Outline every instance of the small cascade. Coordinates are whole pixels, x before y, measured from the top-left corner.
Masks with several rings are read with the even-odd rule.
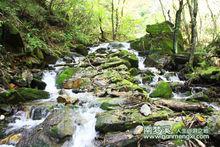
[[[96,100],[96,96],[92,93],[85,92],[75,93],[72,90],[62,89],[62,93],[64,93],[70,97],[78,99],[78,104],[76,110],[74,107],[74,112],[72,117],[74,120],[75,132],[72,136],[71,139],[65,142],[62,147],[95,147],[94,141],[96,136],[98,135],[95,129],[96,121],[96,115],[104,110],[99,108],[99,105]],[[161,70],[154,67],[146,67],[144,61],[145,61],[145,57],[140,56],[138,52],[130,48],[130,43],[104,43],[95,47],[91,47],[89,53],[93,53],[100,49],[105,49],[109,51],[115,52],[119,49],[128,51],[134,53],[137,57],[139,61],[139,69],[143,74],[149,71],[153,76],[152,81],[145,83],[143,81],[143,75],[141,74],[137,75],[136,78],[140,84],[140,86],[146,89],[150,93],[154,90],[159,81],[164,81],[173,84],[184,85],[185,81],[180,80],[178,73]],[[35,106],[38,104],[44,105],[49,103],[52,105],[57,105],[57,99],[59,95],[61,89],[58,89],[56,85],[56,78],[57,74],[64,66],[54,66],[59,64],[60,65],[65,64],[65,60],[61,59],[54,65],[50,65],[55,69],[51,70],[46,70],[43,74],[43,80],[47,85],[45,91],[50,92],[50,98],[46,100],[40,100],[27,105]],[[35,110],[33,107],[31,111],[31,106],[29,106],[30,111],[19,111],[12,117],[15,118],[15,122],[8,125],[7,133],[21,129],[30,129],[40,124],[45,120],[48,115],[46,111],[41,112],[44,113],[42,119],[34,120],[33,117]],[[187,93],[181,92],[173,92],[173,96],[172,98],[180,100],[185,100],[193,97],[193,95],[198,93],[198,92],[207,89],[200,87],[191,87],[190,89],[191,96]],[[77,54],[73,54],[74,62],[78,65],[84,57]],[[208,103],[203,103],[212,107],[217,110],[220,110],[220,109],[217,105]],[[115,47],[117,44],[118,48]]]

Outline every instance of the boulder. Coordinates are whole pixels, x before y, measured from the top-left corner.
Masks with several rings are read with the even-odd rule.
[[[192,73],[187,75],[190,80],[192,84],[201,84],[205,85],[204,84],[220,86],[220,68],[218,67],[213,66],[209,66],[209,67],[203,69],[199,68]]]
[[[74,104],[79,100],[77,98],[68,96],[66,95],[61,95],[63,96],[59,96],[57,99],[58,104],[59,103],[70,104]]]
[[[102,69],[104,69],[116,67],[124,64],[125,65],[129,68],[131,67],[131,65],[129,61],[122,59],[118,57],[112,57],[111,59],[111,57],[103,64],[101,64]]]
[[[113,133],[108,133],[105,135],[103,140],[99,146],[103,146],[116,147],[129,147],[136,146],[138,141],[138,138],[133,135],[129,132],[111,132]]]
[[[167,57],[171,56],[174,54],[173,47],[173,32],[172,27],[173,29],[173,24],[167,21],[160,23],[151,25],[147,25],[147,30],[146,28],[147,33],[146,35],[138,39],[131,41],[130,40],[131,45],[131,49],[132,48],[140,52],[143,56],[147,57],[145,64],[148,66],[154,66],[158,64],[164,64],[164,62],[167,62]],[[180,31],[178,38],[178,53],[183,53],[184,51],[184,46],[183,48],[184,41],[183,43],[183,38]],[[163,57],[166,56],[166,58]]]
[[[121,58],[122,59],[129,61],[131,65],[131,67],[133,67],[137,68],[138,66],[139,61],[136,55],[126,50],[119,50],[121,51],[111,54],[112,57],[117,56]]]
[[[111,42],[110,44],[109,42],[108,48],[119,49],[124,47],[124,45],[122,43],[118,42]]]
[[[31,82],[30,86],[32,87],[30,88],[36,88],[40,90],[44,90],[45,89],[47,84],[44,82],[40,80],[34,78]]]
[[[63,86],[64,89],[69,89],[80,90],[78,91],[82,90],[86,90],[90,89],[91,81],[89,78],[74,78],[72,79],[71,79],[64,83]]]
[[[17,26],[12,25],[12,23],[6,22],[8,23],[3,23],[2,28],[2,33],[0,41],[1,41],[0,44],[3,44],[4,48],[5,46],[6,51],[13,53],[20,54],[25,52],[24,49],[25,48],[23,40],[21,35],[19,31],[16,27]]]
[[[101,113],[97,115],[96,128],[97,131],[104,132],[121,131],[125,131],[128,129],[130,129],[136,127],[137,125],[141,125],[143,124],[148,125],[152,123],[152,121],[156,121],[161,120],[169,118],[168,117],[173,115],[173,112],[169,110],[161,109],[151,113],[150,115],[146,116],[142,115],[139,111],[138,109],[126,109],[120,110],[122,109],[118,109],[116,110],[112,110],[104,112]]]
[[[82,44],[77,44],[73,47],[74,48],[70,50],[73,51],[74,51],[80,54],[85,56],[89,54],[88,53],[89,49],[85,46]]]
[[[156,87],[153,91],[149,96],[153,98],[159,97],[162,98],[171,98],[172,94],[172,90],[169,83],[165,82],[159,82]]]
[[[49,111],[47,107],[43,106],[36,106],[38,107],[33,106],[31,109],[31,119],[36,120],[40,120],[44,118],[48,115]]]
[[[72,68],[68,67],[70,68],[65,68],[64,70],[59,73],[58,74],[56,78],[56,83],[58,86],[62,86],[66,80],[67,80],[73,77],[73,75],[77,72],[77,68]]]
[[[23,132],[21,141],[15,146],[21,147],[28,146],[53,146],[57,147],[62,145],[65,141],[71,139],[75,131],[75,127],[73,117],[73,111],[67,107],[66,107],[62,109],[57,109],[51,112],[51,114],[47,117],[45,121],[38,126],[33,129],[29,130]]]
[[[2,93],[0,93],[0,101],[1,103],[18,104],[20,102],[24,102],[36,100],[41,99],[45,99],[49,98],[49,93],[45,91],[29,88],[20,88],[16,90],[10,90],[6,92]]]

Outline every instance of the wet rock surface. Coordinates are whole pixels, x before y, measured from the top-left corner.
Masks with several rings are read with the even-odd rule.
[[[186,82],[181,80],[176,72],[171,72],[153,67],[146,67],[143,61],[150,63],[149,61],[145,61],[145,57],[139,56],[138,52],[129,48],[129,45],[125,43],[110,43],[91,48],[88,55],[82,58],[79,56],[74,56],[74,64],[69,64],[70,58],[63,60],[53,67],[55,70],[44,73],[43,82],[32,79],[32,88],[18,88],[13,90],[11,95],[2,88],[0,95],[12,97],[7,100],[19,100],[19,97],[13,97],[17,93],[22,96],[21,102],[24,102],[43,98],[41,105],[29,104],[26,105],[34,105],[28,115],[26,121],[34,122],[39,121],[36,125],[28,128],[23,126],[8,135],[22,134],[17,146],[55,146],[59,147],[63,145],[70,146],[76,146],[82,144],[85,146],[93,146],[94,144],[98,146],[136,146],[140,145],[147,146],[161,145],[165,142],[166,145],[176,145],[170,140],[166,141],[156,140],[158,141],[143,139],[144,131],[144,126],[151,125],[167,125],[172,126],[174,133],[179,128],[196,126],[197,127],[204,127],[207,123],[208,116],[212,114],[214,107],[204,103],[205,95],[212,95],[217,97],[218,89],[207,90],[206,88],[196,87],[189,87]],[[213,126],[215,133],[214,137],[219,139],[219,133],[218,120]],[[155,26],[151,26],[155,29],[149,34],[154,37],[158,33],[162,33]],[[13,111],[1,104],[0,110],[5,111]],[[163,33],[170,33],[170,29],[166,27]],[[23,107],[16,111],[20,113],[25,112]],[[211,122],[219,118],[214,117]],[[16,116],[14,122],[20,117]],[[166,61],[161,59],[161,63]],[[45,88],[45,91],[39,90]],[[12,144],[9,140],[8,144]],[[181,60],[181,63],[186,62]],[[51,98],[46,100],[49,96]]]

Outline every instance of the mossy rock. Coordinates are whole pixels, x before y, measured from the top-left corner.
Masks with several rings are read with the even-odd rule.
[[[77,72],[77,68],[72,68],[68,67],[70,68],[66,68],[57,75],[56,79],[56,83],[60,88],[62,86],[64,82],[73,77],[73,75]]]
[[[167,21],[160,23],[151,25],[147,25],[147,29],[146,29],[148,34],[138,39],[131,41],[131,48],[140,51],[149,55],[150,54],[154,54],[158,55],[159,54],[161,55],[168,54],[170,55],[174,53],[173,48],[173,32],[172,30],[173,24]],[[178,53],[180,53],[184,52],[184,48],[183,45],[184,43],[183,38],[181,32],[179,32],[178,41]]]
[[[150,97],[156,98],[154,97],[167,98],[171,98],[172,94],[172,90],[169,83],[165,82],[159,82],[155,89],[150,95]]]
[[[50,97],[48,96],[50,96],[48,92],[36,89],[28,88],[20,88],[16,90],[10,90],[6,92],[2,93],[0,93],[0,99],[1,103],[18,104],[16,103],[22,102],[33,101],[31,100],[46,99]]]
[[[159,35],[165,33],[171,33],[172,31],[172,29],[174,26],[171,22],[167,21],[164,22],[151,25],[147,25],[146,30],[146,32],[152,35]]]
[[[117,57],[111,57],[105,62],[107,63],[101,64],[102,69],[104,69],[116,67],[124,64],[125,65],[129,68],[131,67],[131,65],[129,61],[122,59],[121,59]]]
[[[168,119],[169,116],[172,116],[173,112],[174,111],[163,109],[159,110],[155,112],[151,112],[153,113],[148,116],[145,116],[140,113],[138,109],[126,109],[122,110],[114,110],[108,111],[101,113],[97,116],[96,129],[98,131],[103,132],[122,131],[136,127],[137,125],[141,125],[143,124],[148,125],[155,121],[161,120]]]
[[[119,50],[121,51],[112,54],[111,56],[117,56],[122,59],[129,61],[132,67],[136,67],[137,69],[138,65],[138,61],[139,63],[137,56],[134,54],[126,50]]]
[[[85,56],[88,55],[88,49],[85,45],[81,44],[78,44],[74,46],[74,51],[75,51],[80,54]]]
[[[220,69],[219,67],[212,66],[202,69],[203,68],[198,68],[192,73],[187,75],[187,77],[191,80],[193,84],[200,84],[198,83],[207,84],[211,84],[220,85]]]

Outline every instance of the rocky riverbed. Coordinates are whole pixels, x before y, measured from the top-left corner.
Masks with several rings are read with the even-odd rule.
[[[198,85],[193,85],[180,76],[180,73],[167,71],[160,66],[152,66],[152,62],[148,60],[138,52],[130,48],[130,43],[104,43],[89,49],[89,54],[85,56],[80,55],[76,53],[72,53],[71,57],[66,57],[58,60],[56,64],[50,65],[50,69],[43,72],[42,80],[35,80],[35,86],[31,79],[32,88],[18,88],[14,90],[0,92],[2,106],[0,107],[5,111],[14,111],[12,117],[7,117],[1,116],[3,124],[0,144],[19,146],[23,147],[28,146],[50,146],[57,147],[61,146],[68,147],[117,146],[154,146],[159,145],[174,146],[191,144],[186,140],[181,140],[177,142],[176,140],[150,140],[144,138],[144,130],[143,126],[153,125],[160,126],[166,124],[176,129],[187,128],[203,128],[207,126],[210,128],[210,139],[202,140],[192,140],[194,145],[213,145],[220,140],[219,133],[220,124],[219,109],[219,100],[213,92],[218,92],[218,88]],[[19,102],[23,104],[20,107],[10,108]],[[160,63],[167,63],[166,56]]]

